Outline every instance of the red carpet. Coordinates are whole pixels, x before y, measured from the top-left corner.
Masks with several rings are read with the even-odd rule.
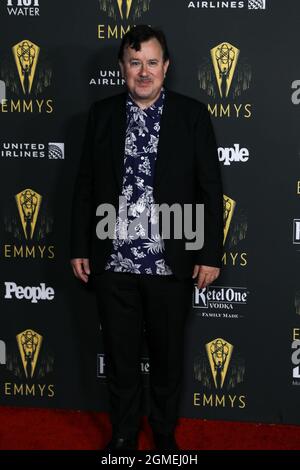
[[[0,450],[95,450],[103,448],[110,437],[110,426],[107,414],[102,413],[56,410],[11,408],[1,407],[0,437]],[[177,440],[181,450],[300,450],[300,427],[289,425],[274,425],[234,422],[210,421],[181,418],[176,431]],[[151,430],[145,417],[139,439],[139,450],[151,450],[153,445]]]

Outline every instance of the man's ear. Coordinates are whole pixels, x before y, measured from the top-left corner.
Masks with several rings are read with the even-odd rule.
[[[124,65],[120,60],[119,62],[119,66],[121,70],[121,72],[123,79],[125,76],[125,72]]]
[[[164,63],[164,72],[166,75],[169,65],[169,60],[166,60]]]

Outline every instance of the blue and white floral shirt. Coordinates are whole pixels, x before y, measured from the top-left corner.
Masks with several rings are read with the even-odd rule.
[[[125,151],[122,196],[125,204],[120,203],[115,229],[115,238],[113,242],[113,249],[108,259],[105,269],[116,272],[127,272],[139,274],[162,275],[169,275],[173,273],[166,263],[164,257],[164,243],[158,231],[158,214],[154,205],[153,190],[155,165],[159,140],[160,122],[163,109],[165,94],[162,88],[160,96],[149,108],[142,110],[133,100],[129,94],[126,103],[127,126],[125,144]]]

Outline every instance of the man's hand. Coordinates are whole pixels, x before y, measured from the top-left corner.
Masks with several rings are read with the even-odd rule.
[[[201,289],[206,287],[213,282],[218,278],[220,273],[220,269],[216,267],[207,266],[203,265],[195,265],[194,268],[193,275],[193,279],[197,278],[198,277],[197,281],[197,285],[198,289]]]
[[[71,259],[71,264],[73,271],[74,275],[79,279],[86,283],[88,282],[88,277],[90,273],[89,260],[90,259],[84,258],[73,258],[75,259]]]

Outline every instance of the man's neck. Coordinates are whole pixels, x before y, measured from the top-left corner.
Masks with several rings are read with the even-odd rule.
[[[159,97],[161,93],[162,89],[161,89],[154,99],[148,101],[142,100],[138,100],[132,97],[132,96],[129,92],[129,94],[136,104],[143,110],[149,108],[152,104],[156,102]]]

